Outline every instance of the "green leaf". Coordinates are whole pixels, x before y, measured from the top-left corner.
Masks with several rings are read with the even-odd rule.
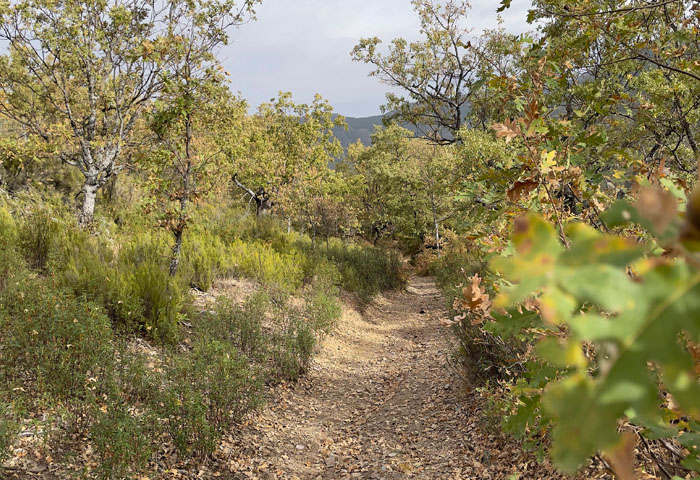
[[[484,328],[489,332],[500,336],[504,338],[511,338],[524,329],[541,323],[539,316],[536,312],[531,312],[526,310],[520,311],[517,309],[511,309],[505,314],[492,312],[492,315],[496,321],[487,323]]]
[[[511,7],[512,0],[501,0],[500,6],[497,10],[498,13],[502,12]]]

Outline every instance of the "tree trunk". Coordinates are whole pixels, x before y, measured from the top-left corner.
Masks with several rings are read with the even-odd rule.
[[[187,202],[187,197],[180,198],[180,208],[178,222],[173,231],[175,242],[171,250],[172,251],[169,271],[171,277],[176,275],[179,266],[182,248],[183,236],[187,223],[186,224]],[[187,174],[185,178],[185,189],[189,188],[189,175],[190,169],[188,164]]]
[[[436,218],[434,222],[435,230],[435,235],[436,245],[438,257],[442,256],[441,255],[440,240],[439,227],[440,226]]]
[[[169,275],[172,277],[176,275],[179,266],[181,254],[183,235],[183,230],[181,229],[175,232],[174,231],[175,242],[172,248],[172,252],[169,271]]]
[[[90,225],[94,218],[94,213],[98,188],[97,179],[96,177],[86,177],[82,190],[83,197],[83,201],[78,220],[80,226],[84,228]]]
[[[81,227],[87,227],[93,222],[97,193],[104,185],[117,176],[121,168],[115,164],[120,152],[118,147],[107,147],[97,152],[92,152],[88,146],[84,146],[82,150],[82,164],[86,167],[81,169],[84,176],[84,182],[81,191],[83,195],[83,202],[78,218],[78,222]]]
[[[187,211],[189,195],[191,194],[192,156],[191,147],[193,135],[191,113],[188,112],[186,116],[185,143],[185,157],[186,161],[184,171],[182,175],[183,189],[179,199],[179,203],[178,222],[173,232],[175,239],[175,243],[172,248],[172,253],[169,272],[171,277],[176,275],[180,261],[182,246],[183,234],[187,225]]]
[[[439,226],[439,222],[437,214],[437,207],[435,201],[434,195],[431,191],[430,197],[433,217],[435,236],[436,246],[438,257],[441,257],[440,241]]]

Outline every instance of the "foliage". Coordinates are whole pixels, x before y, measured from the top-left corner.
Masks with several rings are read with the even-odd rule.
[[[55,242],[60,226],[50,210],[33,211],[30,216],[21,223],[19,229],[19,243],[21,251],[32,269],[45,272],[48,266],[49,256],[55,249],[51,242]]]
[[[15,436],[19,430],[19,426],[14,417],[11,406],[3,402],[4,403],[0,403],[0,461],[4,461],[11,453],[10,448],[11,447]]]
[[[178,271],[184,231],[189,223],[188,205],[198,200],[220,182],[224,164],[232,154],[232,146],[237,144],[233,137],[238,130],[245,103],[231,98],[227,88],[223,85],[224,77],[223,70],[213,53],[228,42],[227,28],[244,23],[247,15],[252,15],[256,0],[245,0],[239,5],[233,0],[218,1],[171,1],[169,7],[171,17],[175,19],[168,24],[170,38],[168,48],[170,55],[164,67],[162,92],[150,113],[149,123],[161,149],[149,158],[152,162],[150,182],[163,214],[162,223],[174,236],[169,275],[174,276]]]
[[[442,226],[465,206],[455,200],[454,191],[459,181],[463,166],[455,148],[438,146],[423,140],[415,139],[410,131],[396,125],[392,125],[382,129],[378,127],[372,136],[372,146],[368,147],[358,144],[350,146],[347,158],[337,167],[348,177],[349,191],[361,233],[376,244],[384,237],[389,236],[399,239],[406,248],[423,243],[425,235],[432,230],[435,245],[439,247]]]
[[[603,235],[580,223],[572,223],[566,231],[572,248],[562,248],[554,229],[536,216],[521,223],[513,239],[516,257],[494,259],[493,267],[515,284],[502,292],[495,302],[495,306],[509,306],[537,292],[537,302],[530,308],[534,313],[521,320],[520,328],[527,328],[538,337],[538,354],[544,360],[559,369],[558,379],[548,387],[541,399],[555,423],[553,456],[562,468],[573,471],[598,449],[609,449],[617,443],[617,421],[624,415],[646,427],[654,438],[683,435],[669,424],[669,417],[688,415],[689,428],[694,430],[699,385],[694,376],[694,361],[687,348],[687,342],[698,342],[698,272],[683,260],[644,258],[644,247],[621,237]],[[675,400],[658,409],[660,393]],[[493,314],[503,323],[523,314],[512,313],[510,317]],[[684,465],[693,469],[693,449]]]
[[[129,409],[127,404],[118,401],[111,404],[102,411],[96,412],[96,419],[90,430],[90,437],[101,460],[98,471],[103,478],[122,478],[131,473],[143,470],[153,454],[156,446],[149,437],[154,434],[153,420],[144,414],[136,415]]]
[[[169,375],[169,386],[161,393],[162,413],[167,421],[167,428],[181,453],[193,452],[197,455],[203,456],[214,450],[218,438],[249,409],[254,407],[259,401],[260,380],[234,346],[229,343],[212,339],[208,339],[195,344],[189,354],[175,359]]]
[[[439,144],[456,144],[462,185],[448,184],[443,192],[457,192],[458,217],[449,225],[471,242],[465,253],[456,248],[431,265],[457,314],[456,327],[461,339],[463,357],[476,377],[499,381],[506,429],[540,450],[549,447],[558,466],[572,472],[599,450],[610,454],[620,443],[619,426],[627,422],[642,428],[646,437],[671,450],[679,463],[657,467],[665,474],[698,469],[696,439],[697,357],[697,256],[697,194],[692,194],[697,171],[698,64],[698,16],[695,2],[628,2],[537,0],[527,20],[538,23],[540,34],[515,37],[496,29],[466,41],[466,3],[414,2],[425,38],[414,43],[396,39],[386,55],[380,52],[378,39],[363,39],[353,52],[356,59],[372,64],[379,79],[401,88],[404,95],[390,95],[388,107],[400,120],[425,126],[422,131]],[[408,181],[396,191],[396,203],[417,211]],[[349,155],[360,170],[367,150],[354,146]],[[365,179],[390,170],[390,162],[377,159],[380,170],[366,170]],[[387,193],[390,175],[377,183]],[[478,266],[481,260],[490,260],[491,272]],[[676,217],[689,195],[685,216]],[[461,112],[468,98],[470,113]],[[499,12],[512,4],[502,1]],[[614,203],[628,197],[630,203]]]
[[[340,274],[340,285],[346,290],[357,294],[361,302],[367,303],[377,294],[383,291],[398,289],[404,284],[403,272],[401,262],[398,253],[373,247],[367,247],[349,246],[336,243],[325,249],[320,249],[316,252],[307,244],[300,247],[305,250],[309,256],[317,255],[325,258],[335,264]]]
[[[17,226],[12,216],[5,207],[0,205],[0,293],[4,287],[11,274],[19,267],[17,257],[18,242],[19,236]]]
[[[487,105],[493,107],[498,100],[497,93],[488,89],[487,80],[490,75],[505,77],[514,74],[513,62],[518,53],[515,37],[500,30],[488,32],[479,38],[471,38],[465,20],[471,5],[463,0],[440,2],[433,0],[412,0],[412,4],[420,20],[422,40],[410,42],[403,38],[397,38],[392,41],[388,54],[383,54],[379,49],[381,41],[378,37],[361,39],[352,52],[353,60],[371,64],[374,68],[371,75],[392,86],[402,90],[403,96],[392,92],[387,94],[388,103],[381,109],[393,120],[413,125],[422,136],[441,144],[460,143],[459,132],[464,125],[480,126],[483,130],[489,127]]]
[[[187,300],[179,279],[170,278],[164,268],[166,264],[164,252],[166,247],[160,237],[147,234],[133,237],[119,247],[115,247],[76,229],[66,229],[61,237],[60,258],[56,266],[56,272],[61,282],[80,294],[87,295],[101,302],[116,325],[129,331],[141,330],[154,339],[172,343],[178,336],[178,322]]]
[[[323,228],[328,232],[339,227],[336,222],[337,217],[346,217],[342,202],[338,197],[344,190],[345,186],[342,178],[328,167],[342,154],[342,146],[333,133],[334,128],[345,126],[344,117],[334,114],[329,102],[317,94],[311,104],[295,104],[290,92],[280,92],[278,98],[259,106],[257,113],[248,119],[246,124],[245,147],[246,154],[256,160],[237,162],[234,166],[234,180],[237,185],[251,201],[256,200],[256,217],[261,213],[269,213],[271,206],[282,217],[286,219],[289,227],[293,223],[303,230],[309,229],[314,240],[319,229]],[[244,185],[255,185],[254,189]]]
[[[340,315],[339,285],[343,283],[340,267],[347,272],[355,261],[373,260],[359,267],[383,272],[385,276],[398,274],[398,263],[381,250],[364,247],[339,247],[332,238],[328,252],[313,247],[309,239],[285,233],[275,219],[256,220],[239,209],[202,204],[193,209],[196,222],[184,244],[182,268],[176,277],[168,275],[168,236],[159,229],[143,229],[150,223],[124,211],[125,224],[97,233],[78,228],[65,211],[49,203],[30,208],[19,197],[0,208],[0,265],[7,271],[0,289],[0,379],[3,383],[0,404],[7,414],[0,425],[0,448],[9,452],[21,421],[34,412],[61,410],[61,418],[49,414],[43,422],[57,444],[62,445],[73,427],[85,432],[100,466],[96,474],[110,479],[130,476],[146,470],[163,450],[174,444],[179,459],[206,458],[222,436],[248,411],[262,403],[262,386],[295,379],[307,371],[319,336],[330,330]],[[241,305],[221,298],[214,312],[195,312],[186,285],[208,286],[226,276],[244,276],[255,281],[257,291]],[[54,224],[37,243],[32,240],[46,222]],[[31,270],[36,251],[41,251],[42,269]],[[141,352],[143,344],[158,352],[154,357]],[[189,348],[175,349],[170,347],[176,340]],[[340,255],[342,248],[356,250],[352,255]],[[109,226],[99,215],[95,225]],[[330,253],[339,248],[334,260]]]
[[[2,363],[0,367],[0,375],[5,385],[22,387],[28,393],[33,392],[35,401],[41,401],[43,394],[68,401],[84,400],[95,393],[89,388],[94,379],[102,376],[102,372],[111,368],[112,350],[109,340],[112,334],[109,320],[97,305],[83,302],[67,292],[55,290],[30,277],[13,282],[2,293],[2,307],[0,311]]]
[[[84,177],[81,222],[88,223],[92,221],[96,191],[122,169],[121,154],[129,140],[135,124],[159,86],[159,55],[154,55],[155,45],[160,44],[159,29],[168,18],[147,0],[126,5],[119,2],[88,2],[70,1],[58,3],[26,1],[5,5],[0,13],[0,37],[9,44],[8,52],[0,59],[0,75],[4,93],[0,106],[0,112],[49,145],[49,151],[80,171]]]

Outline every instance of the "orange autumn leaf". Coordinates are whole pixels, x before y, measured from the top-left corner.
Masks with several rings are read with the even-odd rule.
[[[471,283],[462,289],[462,297],[455,300],[455,309],[464,311],[476,314],[471,322],[474,325],[483,323],[484,319],[489,316],[491,304],[490,298],[485,289],[481,284],[481,278],[476,274],[470,278]]]
[[[512,202],[516,202],[530,194],[534,190],[539,186],[538,182],[532,178],[529,178],[524,180],[515,182],[511,188],[506,192],[506,196],[508,200]]]
[[[507,119],[502,123],[497,123],[492,125],[492,129],[496,132],[497,137],[505,137],[507,142],[509,142],[521,134],[521,130],[519,126],[516,121],[511,121]]]

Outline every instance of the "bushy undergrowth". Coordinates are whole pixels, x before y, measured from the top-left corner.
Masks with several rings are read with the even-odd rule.
[[[13,204],[0,205],[0,380],[6,388],[0,391],[0,458],[8,454],[23,419],[41,412],[48,430],[57,431],[58,441],[73,432],[86,432],[100,465],[93,473],[101,478],[125,478],[142,471],[165,446],[172,444],[179,460],[210,455],[221,436],[249,410],[261,404],[265,384],[295,380],[308,369],[317,339],[331,328],[342,312],[338,298],[340,288],[355,292],[366,301],[377,292],[402,285],[399,257],[377,249],[332,243],[330,248],[313,248],[307,238],[285,233],[273,219],[257,221],[232,210],[203,208],[197,215],[210,215],[209,227],[186,230],[181,267],[175,278],[168,275],[170,236],[164,231],[144,229],[142,217],[134,228],[124,223],[117,228],[97,219],[103,231],[80,230],[60,208],[19,208]],[[242,304],[221,297],[214,311],[196,312],[188,288],[210,290],[218,277],[242,276],[255,280],[259,289]],[[141,350],[142,336],[155,347],[157,356]],[[228,220],[220,215],[222,211],[232,214]]]
[[[463,298],[463,289],[469,285],[473,276],[478,275],[483,278],[488,272],[482,257],[470,240],[459,238],[456,234],[446,235],[447,241],[439,258],[435,252],[424,253],[416,258],[416,268],[420,267],[424,272],[434,276],[445,299],[448,310],[452,318],[456,319],[453,327],[459,341],[459,347],[456,358],[465,368],[476,383],[482,384],[490,380],[508,377],[513,373],[512,365],[515,352],[522,347],[515,339],[506,340],[484,329],[482,324],[473,322],[473,318],[459,308],[460,299]]]
[[[340,284],[344,290],[351,292],[357,295],[362,304],[366,304],[376,295],[382,291],[397,289],[404,285],[405,279],[401,261],[398,253],[394,251],[389,251],[374,247],[343,244],[339,241],[332,241],[328,246],[314,248],[310,242],[300,241],[296,244],[301,250],[306,252],[312,266],[322,261],[328,261],[337,266],[340,276]]]
[[[112,370],[113,352],[109,340],[112,336],[110,321],[97,304],[79,299],[63,290],[53,288],[37,279],[22,278],[15,281],[0,294],[0,341],[1,347],[0,377],[5,385],[31,392],[36,400],[43,394],[59,400],[83,400],[87,392],[85,387],[91,378],[103,378],[106,370]]]

